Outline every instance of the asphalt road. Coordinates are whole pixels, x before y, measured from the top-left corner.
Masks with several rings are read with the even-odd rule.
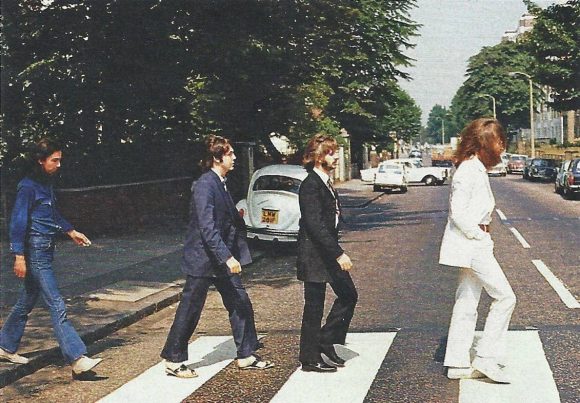
[[[580,200],[566,200],[554,193],[552,184],[525,182],[518,176],[490,179],[501,215],[494,213],[492,229],[497,256],[519,300],[510,327],[510,370],[517,380],[513,385],[495,385],[480,381],[453,381],[446,379],[442,362],[456,282],[456,270],[437,265],[438,249],[447,217],[448,185],[435,187],[411,186],[407,194],[386,194],[364,208],[346,209],[347,224],[341,242],[354,261],[353,274],[360,296],[351,329],[352,338],[342,353],[352,359],[334,387],[331,375],[312,375],[305,384],[293,374],[297,367],[298,342],[302,305],[302,286],[295,278],[294,265],[295,256],[292,247],[268,249],[266,258],[245,269],[244,279],[253,302],[259,331],[265,334],[263,356],[276,362],[277,366],[265,372],[241,371],[226,360],[223,368],[193,392],[182,397],[191,402],[230,402],[269,401],[294,381],[299,385],[287,395],[278,394],[278,401],[315,402],[301,394],[313,387],[313,393],[323,392],[324,401],[357,401],[348,394],[361,387],[361,401],[372,402],[576,402],[580,401],[580,385],[577,368],[580,357],[579,308],[567,307],[580,297],[580,255]],[[95,401],[115,391],[159,362],[159,354],[175,312],[173,305],[90,346],[91,353],[105,358],[98,371],[103,379],[93,382],[71,382],[68,367],[49,366],[0,390],[0,396],[9,401]],[[218,295],[211,291],[194,341],[196,345],[215,336],[230,336],[229,322]],[[109,401],[171,401],[168,394],[178,387],[162,385],[167,377],[158,371],[127,397]],[[546,267],[571,295],[562,297],[540,271]],[[482,327],[491,300],[485,296],[481,301],[478,328]],[[138,394],[154,384],[158,393],[147,392],[146,399]],[[379,335],[378,341],[363,343],[364,335]],[[204,351],[206,361],[223,347]],[[324,393],[339,390],[338,399]],[[198,364],[198,372],[203,372],[209,365]],[[355,364],[362,360],[369,364],[359,368]],[[376,361],[376,368],[370,371],[371,363]],[[190,381],[176,380],[180,386]]]

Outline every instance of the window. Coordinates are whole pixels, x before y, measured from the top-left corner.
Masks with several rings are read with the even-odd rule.
[[[301,181],[298,179],[280,175],[266,175],[258,178],[255,182],[253,186],[254,191],[270,190],[277,191],[284,191],[293,193],[298,194]]]

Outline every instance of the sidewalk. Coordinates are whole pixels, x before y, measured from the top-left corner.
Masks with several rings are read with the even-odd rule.
[[[183,236],[186,226],[185,222],[173,222],[165,227],[148,228],[128,235],[94,238],[90,248],[78,247],[64,238],[57,243],[54,266],[61,291],[67,303],[68,315],[85,342],[89,344],[133,323],[178,301],[184,279],[179,269]],[[19,352],[29,358],[30,362],[25,365],[12,364],[5,361],[0,361],[0,388],[55,362],[62,362],[62,357],[52,331],[50,316],[40,301],[31,314]],[[3,239],[0,275],[0,323],[5,320],[18,296],[21,283],[12,273],[12,258],[8,252],[8,245]],[[372,186],[363,183],[358,179],[335,185],[341,196],[343,206],[348,213],[354,209],[363,208],[382,194],[372,192]],[[261,251],[253,250],[254,260],[261,258]]]

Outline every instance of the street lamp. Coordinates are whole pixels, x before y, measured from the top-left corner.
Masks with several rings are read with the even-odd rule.
[[[442,145],[446,144],[445,143],[445,119],[444,121],[443,117],[437,117],[437,119],[440,119],[442,123]]]
[[[496,117],[496,101],[495,97],[489,94],[485,94],[479,94],[478,97],[487,97],[491,98],[492,102],[493,114],[494,119],[498,119]]]
[[[529,83],[529,87],[530,119],[530,129],[531,157],[535,159],[535,141],[534,118],[533,113],[534,115],[533,102],[533,85],[532,78],[529,74],[522,72],[518,71],[508,72],[509,77],[514,77],[519,74],[524,76],[528,78]]]

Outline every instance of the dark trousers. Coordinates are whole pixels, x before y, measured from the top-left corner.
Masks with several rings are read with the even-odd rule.
[[[254,353],[258,344],[254,318],[254,311],[249,297],[242,283],[239,274],[227,277],[207,278],[187,276],[181,300],[176,311],[175,318],[160,356],[170,362],[182,362],[188,360],[188,343],[199,321],[203,307],[205,303],[210,284],[214,284],[221,296],[224,305],[228,312],[234,340],[237,350],[237,358],[243,358],[248,357]]]
[[[344,344],[357,301],[358,295],[355,286],[349,273],[341,273],[340,277],[335,275],[329,283],[337,297],[326,319],[325,325],[321,328],[321,323],[324,310],[326,283],[304,282],[304,297],[305,301],[301,331],[299,359],[301,363],[315,363],[321,361],[321,346],[330,346],[334,344]]]

